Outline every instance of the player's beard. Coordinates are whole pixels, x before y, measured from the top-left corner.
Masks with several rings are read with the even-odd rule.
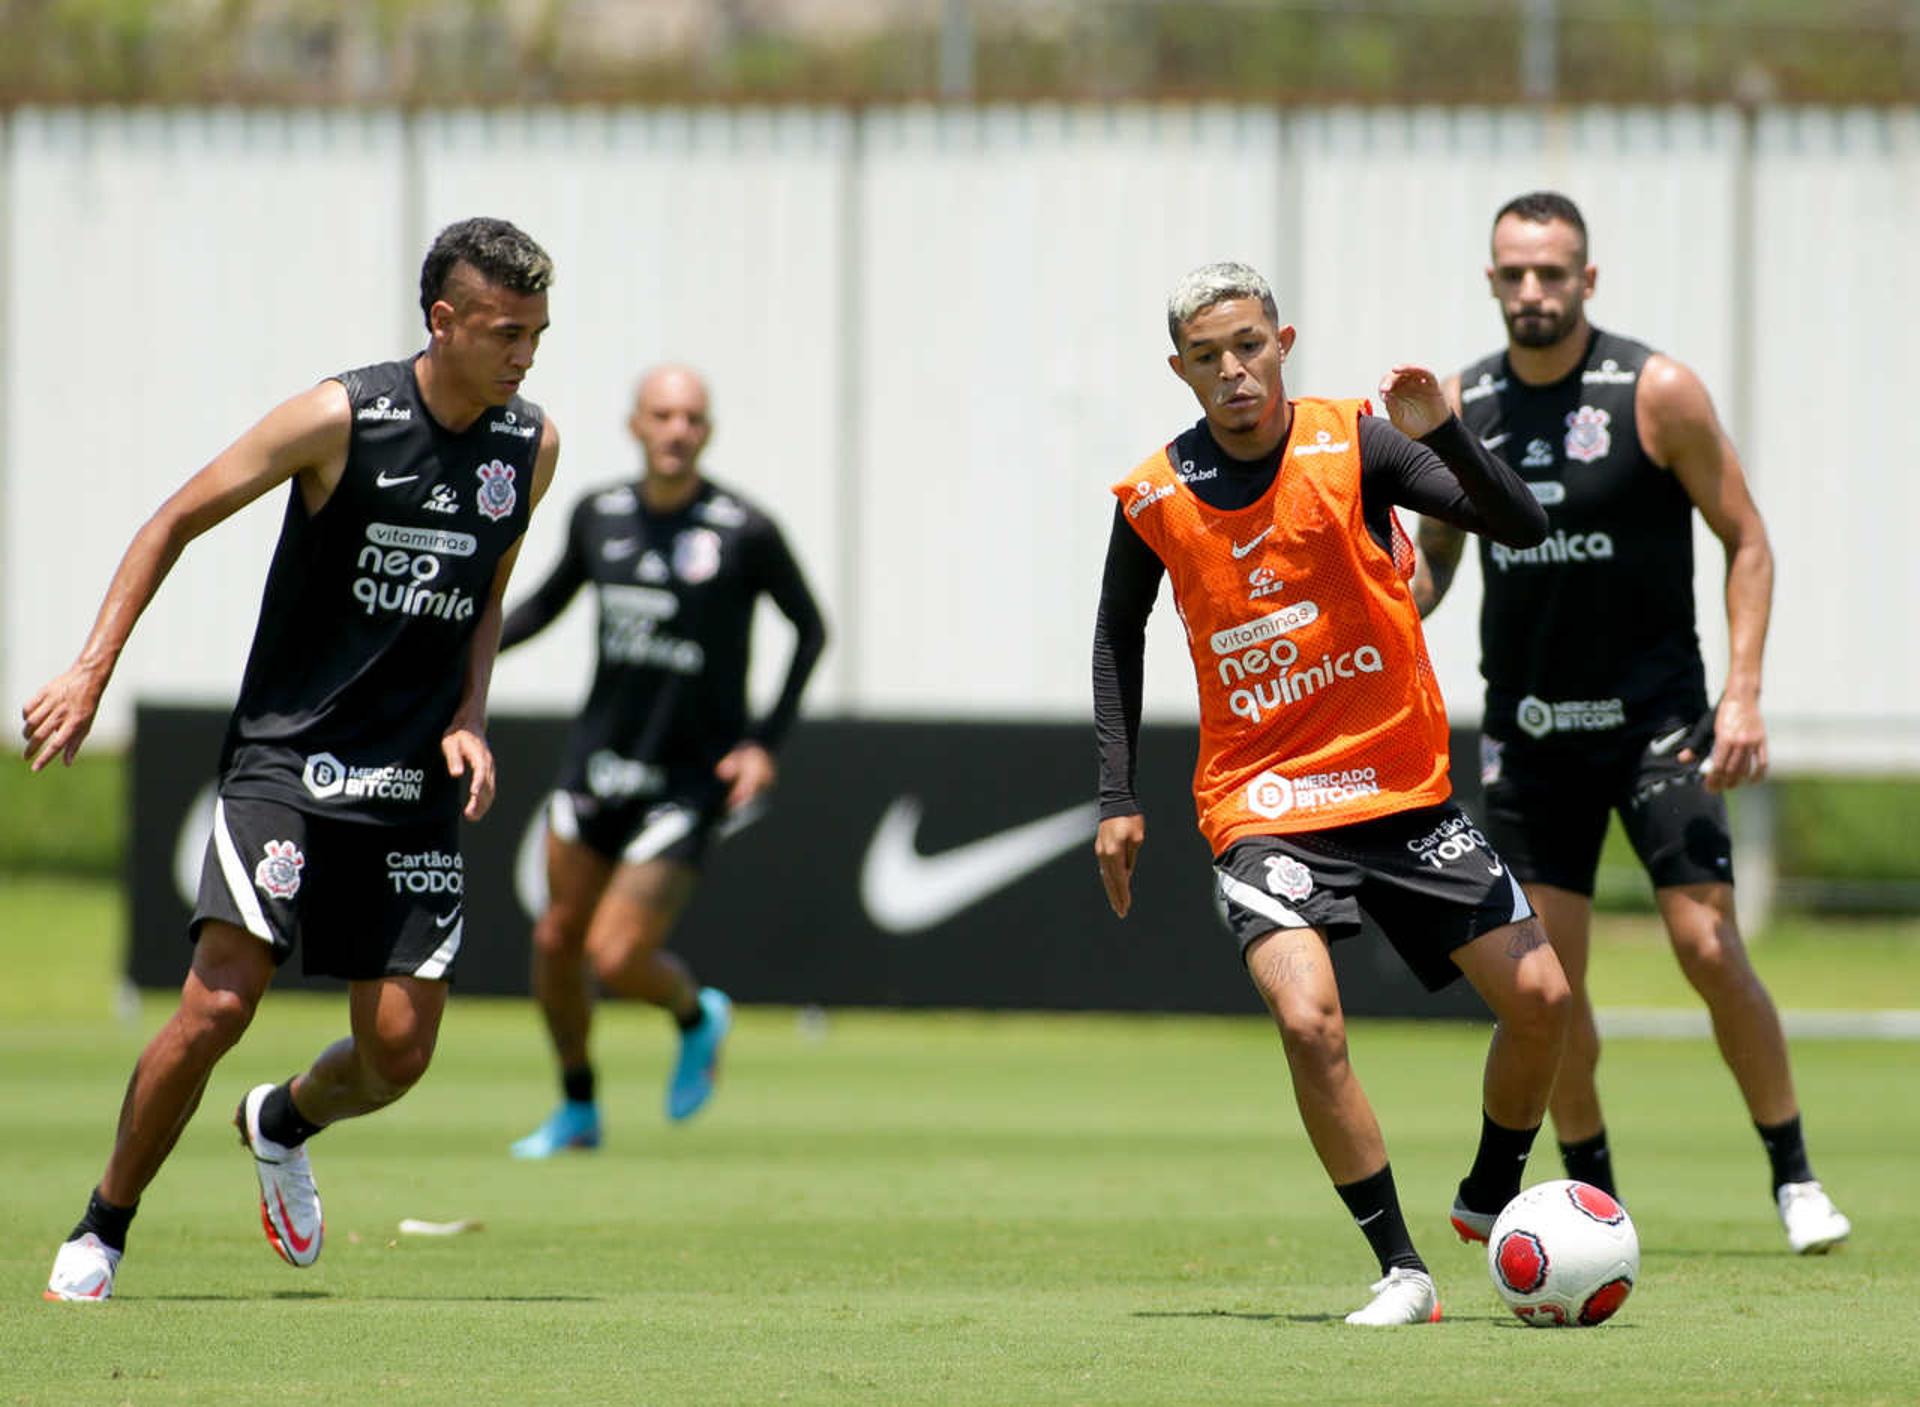
[[[1519,346],[1533,349],[1551,347],[1561,342],[1574,328],[1579,313],[1577,307],[1556,314],[1536,310],[1525,314],[1508,314],[1505,319],[1511,341]]]

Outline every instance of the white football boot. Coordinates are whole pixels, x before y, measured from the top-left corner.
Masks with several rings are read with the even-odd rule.
[[[1782,1184],[1776,1194],[1778,1211],[1792,1250],[1799,1255],[1824,1254],[1847,1239],[1851,1230],[1850,1220],[1840,1212],[1817,1180]]]
[[[1428,1272],[1397,1267],[1370,1287],[1375,1297],[1365,1306],[1347,1315],[1345,1323],[1364,1326],[1385,1326],[1436,1323],[1442,1319],[1442,1313],[1435,1285]]]
[[[296,1267],[311,1266],[318,1258],[322,1248],[324,1225],[322,1207],[304,1146],[290,1150],[264,1136],[259,1130],[259,1107],[275,1086],[269,1083],[251,1088],[236,1111],[234,1122],[248,1151],[253,1155],[259,1183],[262,1224],[269,1243],[284,1260]]]
[[[114,1275],[123,1252],[108,1247],[93,1232],[88,1232],[60,1246],[43,1298],[50,1301],[103,1302],[111,1297]]]

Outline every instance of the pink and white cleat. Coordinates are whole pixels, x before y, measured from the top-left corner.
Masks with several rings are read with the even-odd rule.
[[[234,1123],[254,1161],[259,1184],[262,1223],[270,1245],[289,1264],[299,1268],[312,1265],[321,1253],[324,1229],[323,1211],[305,1147],[289,1149],[265,1137],[259,1130],[259,1106],[275,1086],[269,1083],[251,1088],[236,1111]]]
[[[103,1302],[111,1297],[114,1277],[122,1252],[108,1247],[91,1231],[60,1246],[43,1298],[50,1301]]]

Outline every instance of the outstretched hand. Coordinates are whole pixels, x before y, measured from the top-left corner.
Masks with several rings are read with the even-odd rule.
[[[95,671],[77,664],[41,688],[22,709],[24,755],[32,771],[39,772],[58,756],[66,766],[71,766],[93,723],[104,684]]]
[[[490,747],[478,732],[457,726],[442,737],[442,747],[449,774],[455,777],[470,776],[468,795],[462,814],[467,820],[476,821],[482,818],[491,807],[495,794],[495,769]]]
[[[1393,367],[1381,380],[1378,390],[1380,400],[1394,426],[1410,438],[1419,439],[1446,423],[1452,414],[1436,375],[1426,368],[1409,364],[1401,364]]]

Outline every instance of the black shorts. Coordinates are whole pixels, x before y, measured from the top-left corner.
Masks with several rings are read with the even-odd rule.
[[[1460,975],[1450,954],[1488,931],[1532,916],[1525,895],[1486,839],[1457,806],[1450,802],[1329,830],[1244,838],[1215,860],[1220,897],[1243,957],[1252,942],[1280,928],[1317,928],[1331,941],[1359,934],[1363,907],[1428,991],[1438,991]]]
[[[557,790],[548,798],[547,821],[551,833],[560,840],[580,844],[613,863],[637,864],[668,859],[698,870],[715,841],[733,834],[760,817],[764,809],[758,801],[733,814],[726,811],[726,788],[717,786],[671,795],[610,802],[581,791]]]
[[[220,919],[269,943],[277,965],[300,947],[304,972],[356,981],[403,975],[446,981],[462,942],[464,876],[456,818],[393,827],[312,815],[277,801],[221,797],[217,802],[189,935],[196,939],[204,922]]]
[[[1576,742],[1483,735],[1481,745],[1484,829],[1524,883],[1542,883],[1591,897],[1610,812],[1619,814],[1627,835],[1655,887],[1733,882],[1732,841],[1724,798],[1706,789],[1696,762],[1683,765],[1676,756],[1698,719],[1676,715],[1608,737],[1589,736]]]

